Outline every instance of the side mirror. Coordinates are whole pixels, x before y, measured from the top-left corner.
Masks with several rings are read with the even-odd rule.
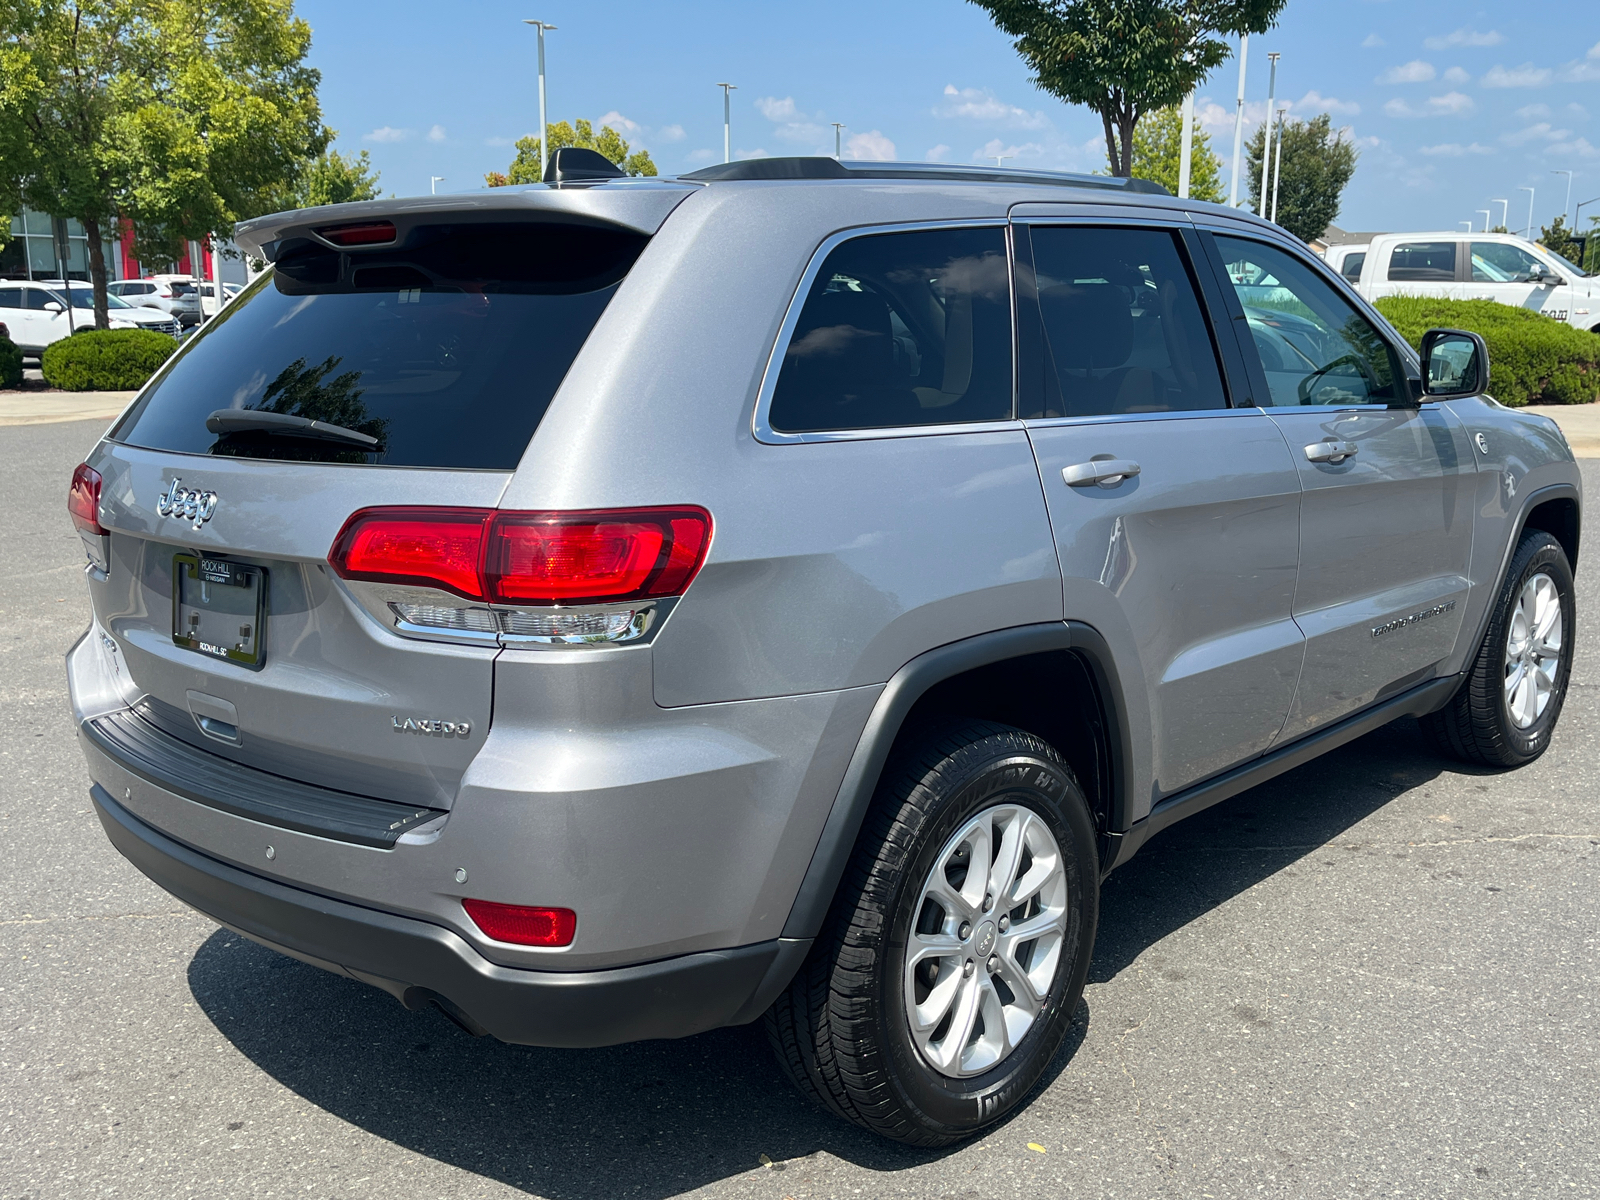
[[[1476,395],[1486,391],[1489,381],[1489,355],[1483,339],[1477,334],[1466,331],[1449,329],[1433,329],[1425,333],[1421,343],[1422,389],[1424,398],[1445,399]]]
[[[55,301],[46,301],[43,306],[43,311],[58,315],[64,311],[64,307],[59,303]]]

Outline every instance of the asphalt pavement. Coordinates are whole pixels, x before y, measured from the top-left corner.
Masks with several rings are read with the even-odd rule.
[[[1578,657],[1564,718],[1547,755],[1527,770],[1505,774],[1466,769],[1435,754],[1411,721],[1393,725],[1163,833],[1106,885],[1093,973],[1072,1034],[1031,1106],[978,1142],[940,1154],[900,1150],[810,1108],[778,1074],[758,1025],[688,1039],[582,1052],[517,1048],[467,1036],[434,1012],[409,1013],[383,993],[284,958],[226,932],[158,890],[109,847],[93,815],[65,698],[62,656],[89,621],[78,542],[63,511],[67,479],[104,422],[0,427],[0,704],[0,1200],[66,1197],[546,1197],[568,1200],[678,1197],[1183,1197],[1571,1197],[1600,1195],[1600,657],[1592,635],[1600,594],[1600,548],[1580,568]],[[1584,461],[1588,496],[1600,496],[1600,459]]]

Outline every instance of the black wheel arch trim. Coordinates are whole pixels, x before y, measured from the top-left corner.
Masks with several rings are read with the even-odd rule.
[[[1468,644],[1470,654],[1475,652],[1486,634],[1493,615],[1494,602],[1504,584],[1515,552],[1528,528],[1528,521],[1535,508],[1554,500],[1570,500],[1576,507],[1575,543],[1581,547],[1582,511],[1582,498],[1578,487],[1570,483],[1558,483],[1545,486],[1528,493],[1522,500],[1514,521],[1507,522],[1514,531],[1503,547],[1494,587],[1489,593],[1489,598],[1480,617],[1473,637]],[[1576,575],[1577,561],[1574,557],[1569,564]]]
[[[1077,653],[1088,668],[1099,692],[1109,753],[1110,776],[1108,825],[1109,841],[1114,843],[1128,824],[1132,748],[1125,697],[1111,649],[1099,631],[1080,621],[1063,621],[1024,626],[989,632],[931,649],[904,665],[885,685],[860,736],[781,935],[785,938],[814,938],[820,930],[852,852],[887,758],[908,714],[923,695],[937,683],[977,668],[1038,653],[1067,650]],[[1102,867],[1109,867],[1115,848],[1107,846]]]

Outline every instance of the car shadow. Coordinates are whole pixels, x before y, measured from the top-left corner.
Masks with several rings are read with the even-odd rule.
[[[383,992],[277,954],[224,929],[205,941],[189,963],[188,982],[197,1004],[233,1046],[279,1083],[345,1122],[420,1154],[529,1192],[562,1200],[668,1197],[772,1163],[768,1170],[794,1172],[785,1191],[806,1190],[807,1157],[821,1150],[871,1171],[893,1172],[935,1160],[945,1152],[911,1150],[882,1140],[814,1108],[780,1075],[760,1023],[686,1038],[583,1051],[517,1047],[465,1034],[436,1011],[408,1012]],[[1110,979],[1161,938],[1313,850],[1396,796],[1444,770],[1407,722],[1378,733],[1209,811],[1161,836],[1107,882],[1091,982]],[[1068,1070],[1092,1023],[1086,1002],[1037,1090],[1042,1092]],[[1250,853],[1218,855],[1214,850],[1246,848]]]

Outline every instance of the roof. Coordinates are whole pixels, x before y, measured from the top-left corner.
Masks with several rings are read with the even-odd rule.
[[[769,180],[918,180],[1018,183],[1040,184],[1167,196],[1171,194],[1163,185],[1146,180],[1075,173],[928,163],[840,160],[828,157],[778,157],[742,160],[719,164],[678,177],[698,182]]]

